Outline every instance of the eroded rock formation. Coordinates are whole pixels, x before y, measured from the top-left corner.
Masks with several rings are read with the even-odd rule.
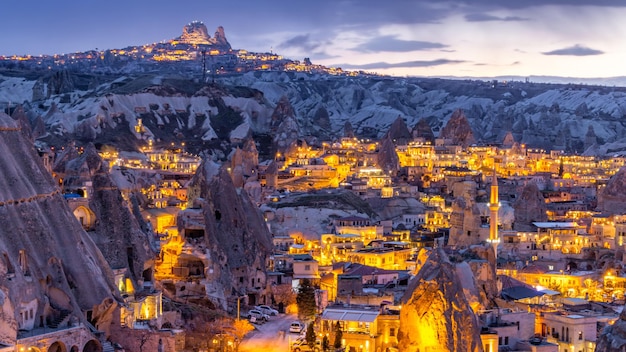
[[[547,216],[546,214],[547,208],[544,197],[536,184],[531,182],[529,183],[523,188],[520,196],[513,206],[515,211],[515,216],[514,229],[518,231],[530,231],[534,230],[532,223],[535,222],[547,221]]]
[[[273,134],[273,142],[276,150],[283,151],[288,147],[300,136],[299,129],[294,109],[285,95],[279,101],[271,117],[270,129]]]
[[[476,142],[472,129],[466,116],[462,110],[458,109],[452,115],[440,133],[439,138],[450,139],[453,145],[459,145],[466,147]]]
[[[400,314],[400,326],[398,334],[398,345],[400,350],[408,352],[427,351],[482,351],[479,322],[464,294],[463,286],[457,272],[455,265],[450,262],[443,249],[437,248],[432,252],[415,277],[410,282],[402,301],[403,307]]]
[[[68,312],[75,321],[85,321],[84,311],[93,309],[104,302],[114,302],[112,292],[117,292],[107,262],[91,239],[84,231],[70,210],[59,189],[40,161],[31,143],[25,139],[17,122],[4,113],[0,113],[0,149],[4,151],[0,157],[0,243],[0,297],[1,312],[0,317],[0,341],[14,345],[18,329],[29,330],[44,325]]]
[[[83,188],[87,188],[88,207],[95,219],[89,233],[111,267],[116,269],[127,268],[132,279],[136,282],[143,279],[143,272],[150,266],[155,255],[149,244],[146,227],[137,210],[134,215],[128,204],[133,202],[125,202],[119,189],[110,176],[105,162],[103,162],[94,146],[90,144],[86,146],[80,155],[73,145],[66,147],[62,154],[58,156],[54,166],[54,171],[63,177],[63,185],[66,191],[74,191]],[[130,198],[135,198],[131,193]],[[142,224],[145,231],[142,231]]]
[[[224,51],[228,51],[231,47],[225,36],[224,28],[221,26],[218,27],[213,38],[210,37],[206,25],[199,21],[193,21],[183,27],[183,34],[174,40],[183,44],[194,45],[210,45],[215,46]]]
[[[598,210],[616,213],[622,213],[626,211],[626,167],[622,167],[616,174],[611,177],[603,191],[598,193]]]
[[[397,144],[405,144],[413,138],[403,118],[400,115],[392,124],[386,134],[383,138],[389,138]]]
[[[189,186],[189,200],[195,204],[194,208],[180,212],[178,220],[179,231],[184,234],[186,226],[202,226],[205,235],[200,239],[206,248],[206,255],[203,259],[207,284],[206,288],[208,297],[218,306],[225,308],[227,298],[234,296],[255,295],[257,300],[263,295],[265,276],[265,267],[266,259],[272,248],[271,236],[259,210],[246,194],[234,186],[228,171],[206,160],[199,168]],[[200,212],[200,222],[194,224],[190,220],[190,212]]]
[[[395,150],[395,146],[393,142],[389,136],[383,140],[380,148],[378,152],[377,159],[378,167],[382,168],[383,170],[397,172],[400,167],[399,159]]]
[[[425,119],[420,119],[411,132],[413,138],[416,139],[422,138],[426,142],[430,142],[434,144],[435,140],[435,137],[431,127]]]
[[[626,309],[621,312],[618,320],[612,325],[607,326],[600,334],[597,340],[595,351],[598,352],[621,352],[626,351]]]

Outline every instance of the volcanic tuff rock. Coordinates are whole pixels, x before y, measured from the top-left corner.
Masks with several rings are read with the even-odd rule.
[[[395,146],[390,136],[389,136],[382,141],[380,148],[378,152],[377,159],[378,166],[384,170],[392,171],[396,171],[400,169],[400,165],[398,156],[396,152]]]
[[[259,154],[257,150],[255,141],[251,138],[247,138],[244,142],[242,149],[236,148],[230,157],[231,173],[230,171],[234,186],[238,188],[242,187],[248,195],[255,203],[260,204],[262,200],[262,187],[258,177],[258,165]]]
[[[55,95],[72,92],[75,88],[74,82],[71,74],[66,70],[64,70],[55,72],[49,79],[48,84],[47,95],[49,99],[51,95]]]
[[[32,147],[32,142],[25,139],[17,123],[4,113],[0,113],[0,149],[4,151],[0,156],[0,241],[0,250],[3,254],[0,260],[0,293],[2,298],[0,320],[0,342],[14,344],[18,329],[32,329],[40,320],[49,321],[58,316],[61,310],[69,310],[76,319],[84,321],[83,311],[90,310],[104,302],[114,302],[111,292],[117,292],[108,264],[92,240],[84,231],[69,209],[66,202]],[[33,317],[19,324],[20,314],[33,309]],[[97,328],[101,317],[94,316]]]
[[[418,200],[412,197],[403,197],[381,198],[372,197],[367,199],[367,201],[379,216],[381,220],[396,220],[401,219],[403,214],[414,214],[425,213],[426,206]],[[407,225],[407,229],[411,227]]]
[[[320,107],[313,116],[312,120],[313,124],[319,126],[322,130],[326,131],[330,131],[332,126],[328,112],[324,107]]]
[[[224,51],[229,51],[231,47],[227,40],[222,26],[218,27],[213,38],[210,37],[206,26],[203,22],[195,21],[184,26],[182,35],[174,40],[183,44],[196,45],[209,45],[214,46]]]
[[[402,300],[402,309],[400,315],[400,325],[398,333],[398,346],[401,351],[413,352],[430,350],[437,351],[468,351],[475,352],[482,351],[479,322],[464,294],[463,286],[454,264],[451,263],[442,248],[435,248],[417,274],[410,281],[406,292]]]
[[[235,187],[242,187],[249,180],[257,180],[258,154],[254,140],[251,138],[246,139],[242,148],[236,148],[234,152],[231,154],[230,161],[231,174]]]
[[[615,321],[615,323],[604,328],[604,329],[600,334],[596,342],[595,352],[622,352],[626,351],[626,308],[620,314],[619,319]]]
[[[293,107],[291,105],[287,97],[283,97],[277,104],[271,117],[271,121],[270,130],[273,134],[273,141],[275,150],[279,151],[283,151],[293,143],[300,135],[300,131]]]
[[[190,182],[189,191],[189,202],[200,207],[179,212],[178,222],[179,230],[182,234],[187,223],[185,217],[186,212],[200,211],[203,220],[204,244],[207,249],[206,261],[207,285],[207,295],[218,306],[225,307],[226,298],[232,295],[243,295],[258,291],[259,283],[265,283],[265,267],[266,259],[273,247],[270,233],[258,208],[245,193],[235,187],[227,170],[205,159]]]
[[[626,130],[619,122],[622,116],[626,93],[620,89],[607,90],[601,87],[586,87],[576,91],[560,85],[520,84],[488,89],[479,82],[401,78],[359,77],[351,78],[289,72],[252,72],[243,75],[219,76],[215,85],[203,90],[202,85],[173,77],[132,75],[106,80],[94,90],[75,91],[71,94],[54,95],[36,104],[29,104],[26,112],[32,122],[37,115],[43,115],[49,132],[48,141],[78,139],[95,143],[118,143],[125,149],[136,149],[150,138],[168,143],[186,140],[189,151],[216,148],[217,130],[224,129],[223,136],[245,124],[255,133],[268,133],[273,109],[283,97],[288,97],[301,136],[324,136],[329,139],[342,134],[348,121],[359,138],[381,137],[400,115],[409,126],[424,125],[424,131],[431,129],[436,137],[456,110],[463,109],[476,142],[499,143],[510,130],[515,140],[532,148],[549,149],[558,144],[570,151],[580,152],[594,140],[588,132],[591,125],[597,142],[586,152],[612,155],[626,152],[626,143],[622,143]],[[31,102],[34,80],[15,81],[16,89],[26,92],[13,100]],[[136,133],[137,118],[143,118],[145,133]],[[213,100],[223,102],[232,112],[208,102]],[[326,125],[323,110],[329,115],[330,130],[319,127]],[[390,95],[402,95],[393,100]],[[147,90],[151,86],[162,88]],[[241,116],[236,119],[232,111]]]
[[[21,106],[16,107],[11,117],[15,120],[18,121],[19,126],[22,131],[27,137],[28,139],[32,139],[32,134],[31,125],[27,116],[24,110],[23,106],[19,105]]]
[[[412,137],[416,139],[421,138],[426,142],[431,142],[433,145],[435,141],[435,137],[431,127],[425,119],[420,119],[414,127],[411,133]]]
[[[520,196],[513,205],[515,217],[515,220],[513,228],[517,231],[533,231],[534,229],[533,222],[547,221],[547,214],[546,216],[547,207],[543,196],[536,183],[530,182],[523,187]]]
[[[225,50],[226,51],[231,49],[231,45],[228,42],[226,38],[224,28],[221,26],[219,26],[214,34],[214,44],[219,46]]]
[[[513,135],[512,132],[508,131],[505,135],[502,142],[502,146],[506,148],[512,148],[515,144],[516,143]]]
[[[471,127],[467,118],[463,111],[459,109],[454,112],[443,129],[441,131],[439,138],[450,139],[453,145],[459,145],[466,147],[476,142]]]
[[[617,173],[610,178],[606,186],[602,191],[598,193],[598,210],[614,213],[622,213],[626,212],[626,167],[622,167]]]
[[[66,190],[77,190],[86,183],[91,185],[88,204],[96,219],[93,230],[88,232],[112,268],[129,268],[130,277],[136,282],[142,279],[143,272],[150,264],[155,254],[150,247],[146,225],[140,215],[138,208],[133,212],[122,197],[120,190],[111,178],[107,167],[92,144],[88,144],[80,155],[71,144],[58,157],[54,165],[54,171],[63,178],[63,185]],[[131,192],[129,204],[137,204]]]
[[[383,138],[389,137],[392,140],[397,144],[402,145],[407,144],[407,142],[411,140],[412,136],[403,118],[400,115],[392,124],[387,132]]]
[[[348,121],[346,121],[343,127],[343,137],[348,138],[354,138],[355,136],[354,130],[352,124]]]
[[[481,212],[476,202],[466,195],[462,195],[457,197],[456,197],[452,203],[452,211],[450,215],[450,224],[449,245],[466,246],[476,244],[480,235],[481,223]]]

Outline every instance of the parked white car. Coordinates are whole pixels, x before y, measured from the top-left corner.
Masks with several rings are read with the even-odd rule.
[[[268,315],[263,313],[259,310],[255,309],[248,311],[248,319],[252,319],[253,318],[258,322],[268,321],[269,320],[269,316]]]
[[[320,340],[316,340],[314,345],[312,348],[309,346],[304,338],[300,338],[293,342],[293,343],[291,347],[291,351],[296,352],[307,352],[305,351],[320,352],[322,349],[321,342]]]
[[[295,321],[291,323],[289,330],[292,333],[301,333],[304,329],[304,324],[300,323],[302,322]]]
[[[272,316],[276,316],[278,315],[278,311],[274,309],[267,305],[261,305],[253,307],[255,308],[253,309],[258,310],[265,314]]]

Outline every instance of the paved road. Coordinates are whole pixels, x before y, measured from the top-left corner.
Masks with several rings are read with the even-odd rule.
[[[289,351],[289,346],[290,342],[295,340],[300,334],[289,333],[289,327],[292,322],[297,320],[297,316],[290,314],[280,314],[277,316],[270,317],[269,321],[263,324],[255,324],[256,329],[246,336],[239,348],[240,352],[266,351],[281,352],[285,352]],[[282,330],[286,333],[281,333]]]

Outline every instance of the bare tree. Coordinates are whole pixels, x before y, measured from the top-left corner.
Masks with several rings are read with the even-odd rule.
[[[142,352],[144,347],[151,337],[152,336],[150,331],[148,330],[144,331],[143,331],[139,337],[139,351]]]

